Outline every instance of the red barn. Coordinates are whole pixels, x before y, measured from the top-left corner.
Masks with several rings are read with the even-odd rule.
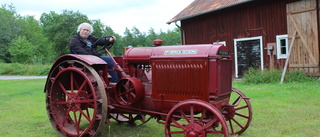
[[[242,77],[245,72],[250,67],[261,69],[272,68],[282,69],[288,64],[289,69],[304,70],[306,74],[319,76],[319,51],[319,0],[196,0],[169,21],[168,20],[167,24],[180,22],[180,27],[182,31],[182,38],[183,44],[199,44],[219,42],[226,45],[234,56],[234,77]]]

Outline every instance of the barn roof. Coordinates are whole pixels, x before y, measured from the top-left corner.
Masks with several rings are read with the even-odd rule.
[[[181,20],[182,20],[190,18],[204,14],[222,9],[229,7],[230,7],[247,2],[248,2],[253,0],[194,0],[193,2],[178,14],[173,18],[166,23],[168,24]]]

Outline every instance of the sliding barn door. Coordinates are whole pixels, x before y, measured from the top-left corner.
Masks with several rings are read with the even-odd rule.
[[[303,0],[287,4],[287,21],[289,41],[289,46],[295,33],[295,37],[292,50],[290,54],[289,64],[289,68],[295,70],[304,70],[307,74],[312,75],[319,75],[319,51],[318,28],[318,18],[316,2],[318,0]]]

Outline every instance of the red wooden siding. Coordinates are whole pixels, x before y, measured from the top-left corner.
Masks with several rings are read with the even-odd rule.
[[[287,25],[286,4],[293,2],[298,0],[258,0],[260,1],[255,1],[244,4],[238,5],[221,10],[198,16],[189,19],[181,20],[181,27],[184,31],[185,37],[185,44],[197,44],[212,43],[218,41],[226,41],[226,45],[231,51],[232,54],[234,50],[234,39],[241,38],[253,37],[258,36],[262,36],[264,49],[267,45],[267,43],[276,43],[276,35],[287,34]],[[263,50],[263,56],[264,67],[269,67],[269,58],[267,54],[267,50]],[[285,58],[280,60],[275,59],[275,67],[283,66],[285,62]]]

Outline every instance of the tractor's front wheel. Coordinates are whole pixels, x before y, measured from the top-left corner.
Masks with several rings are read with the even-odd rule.
[[[74,60],[69,60],[62,62],[57,66],[56,66],[48,78],[51,85],[49,90],[47,91],[46,96],[47,110],[51,123],[56,130],[60,136],[92,136],[100,134],[102,126],[106,120],[107,114],[107,99],[104,86],[102,81],[100,77],[94,69],[90,66],[80,61]]]
[[[205,137],[211,134],[219,134],[225,137],[229,137],[228,128],[226,122],[223,116],[217,108],[210,104],[201,100],[192,99],[190,100],[182,101],[173,107],[168,114],[166,119],[165,126],[165,136],[168,137],[178,136],[193,137]]]

